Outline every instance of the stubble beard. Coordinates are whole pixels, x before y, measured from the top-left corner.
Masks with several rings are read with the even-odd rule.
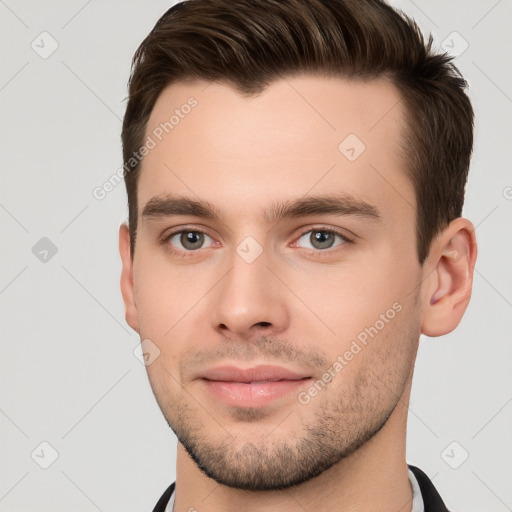
[[[258,442],[232,435],[226,430],[218,441],[208,435],[209,430],[223,428],[212,419],[209,425],[202,422],[185,400],[172,407],[174,414],[166,416],[169,425],[191,458],[205,475],[222,485],[237,489],[255,491],[266,491],[284,489],[301,484],[319,475],[358,450],[377,434],[387,422],[400,399],[401,393],[396,394],[383,408],[381,397],[375,397],[374,403],[364,402],[361,392],[373,387],[373,383],[368,386],[362,384],[349,399],[350,404],[341,399],[333,404],[318,402],[314,416],[292,435],[278,426]],[[231,414],[242,423],[256,423],[266,413],[259,409],[237,409]],[[277,424],[282,420],[282,415],[275,415]]]

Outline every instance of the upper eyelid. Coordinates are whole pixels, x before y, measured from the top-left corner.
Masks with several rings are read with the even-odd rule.
[[[166,240],[178,234],[185,232],[197,232],[202,233],[214,238],[208,231],[208,230],[203,227],[193,226],[194,225],[188,226],[185,225],[175,229],[174,228],[168,231],[167,230],[159,237],[163,240]]]
[[[348,233],[348,230],[341,228],[335,228],[324,226],[314,226],[314,227],[306,229],[306,230],[301,232],[301,234],[297,237],[301,237],[306,234],[313,231],[321,231],[330,232],[338,235],[348,239],[350,235],[345,235],[345,233]]]

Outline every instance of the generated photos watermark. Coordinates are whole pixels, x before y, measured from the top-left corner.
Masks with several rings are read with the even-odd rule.
[[[166,135],[172,132],[180,123],[198,104],[197,99],[192,96],[188,98],[187,102],[176,108],[168,120],[157,125],[147,137],[143,145],[136,151],[134,151],[128,160],[112,174],[100,185],[93,188],[92,194],[95,199],[101,201],[123,181],[125,174],[129,173],[137,168],[142,159],[162,141]]]
[[[354,358],[358,354],[368,345],[368,340],[376,337],[396,316],[404,307],[398,302],[394,302],[392,306],[383,313],[379,317],[370,327],[365,327],[351,342],[350,346],[342,355],[338,355],[336,359],[330,367],[323,373],[321,378],[316,380],[306,391],[301,391],[298,395],[298,401],[303,405],[309,404],[313,398],[319,394]]]

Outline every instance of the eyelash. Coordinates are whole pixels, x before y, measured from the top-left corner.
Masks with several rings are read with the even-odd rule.
[[[331,228],[327,228],[320,226],[315,226],[304,231],[295,239],[298,240],[306,234],[313,232],[319,232],[337,235],[344,241],[333,248],[330,248],[323,250],[318,249],[302,248],[308,251],[314,251],[317,255],[324,256],[328,255],[342,245],[355,243],[353,239],[348,237],[344,232]],[[212,238],[208,233],[192,226],[176,230],[166,235],[159,240],[160,244],[166,247],[169,252],[176,256],[184,258],[190,258],[193,253],[199,252],[202,248],[194,250],[184,250],[176,249],[168,243],[175,235],[187,232],[192,232],[204,234]]]

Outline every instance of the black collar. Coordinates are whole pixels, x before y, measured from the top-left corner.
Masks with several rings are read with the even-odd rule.
[[[409,464],[408,468],[412,471],[416,478],[422,494],[425,512],[449,512],[438,492],[429,478],[422,470]]]
[[[168,487],[157,503],[154,509],[153,508],[153,512],[165,512],[165,509],[169,501],[171,496],[174,491],[175,486],[175,482]]]

